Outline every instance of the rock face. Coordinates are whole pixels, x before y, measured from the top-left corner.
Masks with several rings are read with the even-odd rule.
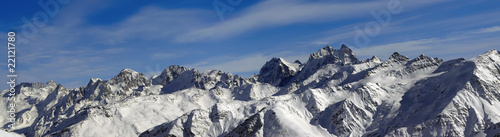
[[[168,84],[173,80],[179,76],[179,75],[188,70],[187,68],[176,65],[172,65],[164,70],[158,77],[154,77],[152,81],[153,84],[156,85],[164,85]]]
[[[16,104],[17,126],[10,131],[32,137],[51,136],[145,136],[322,136],[486,136],[500,136],[500,53],[496,50],[491,50],[470,60],[458,59],[447,61],[422,55],[412,59],[396,52],[385,62],[375,56],[362,61],[358,60],[348,46],[342,45],[340,50],[327,46],[312,54],[307,62],[303,63],[297,61],[290,63],[281,58],[273,58],[265,63],[258,74],[250,78],[245,78],[215,70],[207,71],[201,73],[196,70],[174,65],[167,68],[160,74],[149,79],[142,74],[126,68],[108,81],[92,78],[87,85],[79,88],[69,89],[53,81],[45,83],[22,83],[16,86]],[[7,89],[1,92],[2,97],[0,109],[7,110]],[[2,128],[7,128],[8,120],[1,119]],[[9,115],[4,111],[0,111],[1,118]]]
[[[356,64],[360,62],[355,56],[352,50],[345,45],[342,45],[340,49],[338,50],[334,49],[330,46],[329,45],[321,49],[316,53],[311,54],[304,68],[304,71],[311,72],[316,69],[318,69],[322,66],[326,65],[327,64],[336,64],[342,66]]]
[[[141,73],[139,73],[130,69],[124,69],[116,76],[107,82],[108,83],[111,85],[116,85],[124,90],[128,90],[132,87],[147,86],[149,86],[151,82]]]
[[[268,83],[275,86],[281,87],[287,84],[300,69],[300,62],[296,63],[289,63],[284,60],[281,58],[273,58],[264,65],[261,69],[259,74],[258,81],[264,83]]]
[[[328,45],[320,50],[316,53],[311,54],[308,63],[313,61],[311,60],[319,60],[320,64],[331,64],[340,63],[341,65],[354,64],[359,63],[359,61],[355,56],[352,50],[345,45],[342,45],[340,49],[338,50],[334,49],[330,46]]]

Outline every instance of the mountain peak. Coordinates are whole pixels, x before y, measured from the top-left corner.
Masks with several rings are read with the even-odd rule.
[[[413,59],[416,61],[426,59],[432,59],[432,58],[423,54],[419,55],[417,58]]]
[[[499,51],[495,49],[490,49],[492,50],[487,51],[487,54],[489,52],[493,52],[500,53]]]
[[[123,69],[119,74],[108,81],[111,85],[121,85],[125,87],[126,89],[130,87],[145,85],[149,84],[149,82],[147,78],[141,73],[139,73],[133,70],[126,68],[128,69]]]
[[[136,77],[141,74],[139,74],[139,73],[131,69],[126,68],[124,69],[116,76],[111,79],[111,81],[124,78],[125,77],[131,78]]]
[[[47,82],[46,85],[53,86],[57,86],[57,83],[53,80],[51,80]]]
[[[496,56],[500,55],[500,52],[499,51],[495,49],[492,49],[482,54],[483,55],[498,55]]]
[[[376,56],[372,56],[372,58],[367,60],[369,62],[382,63],[382,60]]]
[[[393,55],[392,53],[391,57],[396,56],[400,56],[400,53],[397,52],[393,52]]]
[[[328,45],[323,48],[322,49],[329,51],[333,51],[334,49],[329,45]]]
[[[103,81],[99,78],[91,78],[90,81],[94,83],[98,81]]]
[[[187,68],[177,65],[172,65],[167,68],[164,69],[161,74],[153,79],[152,82],[153,85],[164,85],[170,83],[170,82],[181,74],[188,70]]]
[[[295,75],[299,68],[298,68],[300,64],[294,63],[289,63],[283,59],[281,58],[275,58],[275,57],[268,61],[266,63],[261,69],[259,73],[258,81],[261,82],[268,83],[272,85],[282,86],[288,83],[289,80]]]
[[[181,70],[187,70],[187,68],[177,65],[172,65],[170,66],[163,71],[164,72],[168,71]]]
[[[342,44],[340,49],[351,49],[349,48],[344,44]]]
[[[340,49],[340,50],[342,53],[346,53],[352,55],[354,55],[352,50],[344,44],[343,43]]]
[[[326,55],[327,55],[332,53],[336,50],[334,49],[329,45],[326,46],[321,49],[317,51],[319,52],[311,54],[312,57],[315,58],[319,58]]]
[[[410,59],[406,56],[402,55],[397,52],[394,52],[389,58],[390,61],[400,62],[401,61],[407,61]]]
[[[486,62],[495,61],[500,62],[500,52],[495,49],[492,49],[478,56],[473,58],[472,60],[476,61],[477,62]]]
[[[130,74],[135,73],[139,73],[131,69],[127,68],[126,68],[124,69],[119,73],[126,73]]]
[[[298,64],[302,64],[299,60],[295,60],[294,63]]]
[[[285,61],[281,58],[274,57],[269,61],[274,62],[282,62]]]
[[[325,47],[321,49],[316,53],[312,53],[310,56],[309,61],[314,59],[318,59],[325,58],[327,62],[323,62],[326,64],[332,64],[340,62],[340,63],[345,64],[354,64],[359,63],[359,61],[355,56],[352,50],[345,45],[343,44],[339,50],[334,49],[330,46],[328,45]]]

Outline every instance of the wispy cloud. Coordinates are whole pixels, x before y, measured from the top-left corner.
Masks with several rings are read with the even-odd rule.
[[[264,1],[248,8],[241,12],[241,13],[238,17],[230,19],[218,24],[197,30],[189,32],[178,37],[176,41],[183,42],[188,42],[210,40],[218,40],[233,37],[244,33],[253,31],[257,29],[263,29],[271,27],[302,23],[310,23],[337,20],[351,19],[363,16],[367,16],[373,10],[386,9],[387,1],[374,1],[354,2],[344,3],[320,1],[322,2],[314,2],[298,0],[293,1],[283,0],[271,0],[267,1]],[[447,0],[438,0],[434,1],[405,1],[405,3],[401,2],[401,5],[409,6],[405,9],[411,9],[418,8],[424,5],[443,2]]]
[[[493,49],[499,46],[500,40],[495,37],[488,37],[476,36],[472,34],[470,35],[460,36],[442,37],[437,37],[426,39],[421,39],[406,41],[390,43],[368,47],[360,48],[353,48],[353,50],[358,56],[365,57],[369,57],[375,55],[382,59],[386,59],[394,52],[399,52],[410,57],[415,57],[421,54],[432,55],[430,56],[437,55],[441,58],[445,59],[466,58],[471,58],[476,56],[490,49]]]
[[[485,28],[474,31],[474,33],[480,33],[478,34],[482,33],[486,33],[499,32],[500,30],[500,26],[492,26],[494,27]]]
[[[51,19],[51,23],[45,27],[41,27],[35,37],[28,39],[19,34],[18,39],[28,41],[20,44],[18,56],[19,71],[19,81],[30,82],[45,82],[49,80],[57,80],[74,85],[74,80],[80,81],[92,77],[109,77],[114,75],[123,68],[136,66],[141,63],[136,60],[128,60],[123,57],[137,56],[138,53],[143,53],[147,47],[158,45],[151,45],[151,41],[158,40],[164,43],[168,43],[173,36],[188,30],[194,29],[204,23],[203,19],[207,17],[208,12],[204,10],[192,9],[186,9],[172,10],[151,6],[141,8],[137,13],[133,14],[119,22],[107,25],[93,24],[89,24],[85,17],[91,14],[88,10],[91,6],[96,6],[101,8],[107,6],[98,3],[81,5],[71,4],[61,10],[57,18]],[[150,56],[163,59],[173,55],[178,56],[181,54],[163,54],[157,53]],[[119,58],[122,60],[115,60]]]
[[[483,20],[492,17],[495,13],[480,13],[457,17],[436,20],[422,19],[429,15],[424,13],[396,20],[395,18],[388,27],[384,28],[378,36],[371,39],[377,42],[366,47],[360,47],[352,46],[352,42],[356,33],[352,28],[357,24],[352,24],[322,32],[320,38],[310,41],[309,44],[321,44],[342,43],[351,44],[351,47],[360,58],[367,58],[376,55],[384,59],[391,55],[395,51],[406,53],[410,56],[417,56],[422,53],[443,56],[448,56],[452,58],[461,57],[469,57],[480,52],[484,52],[485,48],[493,48],[492,45],[496,42],[500,42],[496,33],[500,31],[500,27],[495,25],[487,27],[490,24],[496,24],[500,21],[499,19]],[[467,50],[476,52],[471,54],[467,53]],[[479,27],[484,27],[480,29],[475,29]],[[482,51],[477,51],[479,49]]]
[[[183,9],[173,10],[156,7],[146,7],[141,10],[137,13],[129,17],[123,21],[118,24],[114,24],[110,26],[104,26],[92,28],[92,32],[105,36],[103,37],[112,41],[125,41],[137,39],[149,40],[160,39],[171,39],[175,36],[181,33],[188,31],[193,31],[203,26],[209,16],[209,11],[194,9]]]
[[[112,23],[104,24],[97,20],[87,18],[120,1],[116,0],[103,2],[92,0],[88,1],[75,1],[61,9],[57,17],[51,19],[48,25],[39,29],[39,33],[28,42],[19,47],[19,63],[20,81],[45,82],[51,79],[73,85],[90,77],[111,77],[124,68],[145,69],[150,72],[159,72],[166,66],[174,64],[186,65],[199,70],[217,69],[233,73],[256,72],[267,61],[273,57],[281,57],[291,62],[297,59],[306,61],[309,53],[304,53],[304,48],[313,51],[318,47],[337,42],[349,44],[347,40],[352,40],[355,34],[353,26],[362,26],[370,21],[377,21],[371,16],[370,11],[386,10],[388,1],[340,1],[272,0],[258,1],[234,13],[224,21],[220,22],[211,7],[207,8],[166,7],[143,5],[133,13],[122,14],[123,18]],[[498,24],[500,18],[491,18],[497,16],[497,11],[481,13],[480,12],[440,19],[429,18],[429,13],[423,13],[418,10],[426,10],[426,5],[436,4],[448,0],[422,1],[400,0],[405,9],[401,14],[395,15],[390,25],[382,30],[379,36],[373,39],[373,47],[352,47],[358,56],[366,56],[377,55],[383,58],[396,50],[410,55],[424,53],[444,55],[453,54],[468,54],[476,48],[489,48],[498,46],[497,34],[500,30]],[[318,24],[319,27],[302,37],[295,34],[287,38],[281,38],[260,42],[252,42],[256,39],[266,39],[270,35],[252,36],[250,40],[241,37],[249,34],[270,31],[279,35],[285,33],[272,30],[290,30],[295,32]],[[235,51],[239,48],[228,48],[223,46],[249,46],[256,43],[262,44],[253,48],[245,47],[244,51]],[[145,64],[158,64],[155,70]],[[284,50],[291,50],[288,52],[279,52]],[[203,42],[203,47],[197,44]],[[229,56],[226,52],[233,52]],[[189,45],[192,41],[195,45]]]
[[[227,38],[257,29],[261,29],[274,26],[289,25],[289,24],[300,23],[324,21],[345,18],[350,18],[361,15],[364,13],[368,13],[369,9],[373,9],[375,7],[381,7],[386,3],[382,1],[375,1],[359,3],[343,3],[321,2],[308,3],[300,1],[269,0],[257,4],[243,11],[242,14],[235,18],[227,20],[221,23],[205,28],[187,33],[178,37],[178,41],[185,42],[208,40],[214,40]]]

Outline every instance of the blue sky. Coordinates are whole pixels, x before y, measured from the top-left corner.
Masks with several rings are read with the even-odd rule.
[[[103,1],[93,0],[26,0],[22,2],[14,1],[4,1],[0,7],[2,13],[0,21],[0,38],[6,42],[7,31],[16,31],[17,44],[16,48],[18,82],[45,82],[52,80],[72,88],[86,85],[90,78],[110,79],[126,67],[149,75],[158,74],[165,68],[171,65],[180,65],[201,70],[216,69],[247,77],[257,73],[262,65],[273,57],[281,57],[291,62],[297,59],[305,62],[310,54],[327,45],[337,48],[343,43],[352,48],[359,59],[366,59],[375,55],[385,60],[395,51],[412,58],[422,54],[447,60],[462,57],[468,59],[492,49],[500,49],[500,1],[405,0],[363,0],[355,1],[337,0],[264,0],[260,1],[240,0],[152,0],[148,1],[116,0]],[[56,2],[58,12],[49,15],[39,3]],[[29,22],[39,22],[36,33],[23,30]],[[7,49],[2,47],[2,56],[6,57]],[[369,40],[359,40],[362,35]],[[1,70],[7,75],[7,67]],[[1,88],[6,89],[7,85],[2,83]],[[57,8],[49,6],[49,11]],[[5,62],[0,65],[8,66]]]

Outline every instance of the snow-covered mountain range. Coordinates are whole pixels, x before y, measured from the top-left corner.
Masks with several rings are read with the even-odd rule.
[[[327,46],[310,55],[309,60],[303,64],[298,61],[291,63],[281,58],[273,58],[265,64],[257,75],[247,78],[215,70],[202,72],[176,65],[166,68],[160,75],[147,78],[142,74],[126,68],[110,80],[92,78],[87,85],[70,90],[52,80],[46,83],[23,83],[16,86],[17,125],[11,131],[31,137],[50,136],[105,137],[198,136],[364,136],[370,137],[375,136],[500,136],[500,53],[496,50],[491,50],[470,60],[458,59],[448,61],[423,55],[411,59],[396,52],[385,62],[375,56],[366,60],[358,60],[351,49],[343,44],[339,50]],[[8,90],[3,90],[0,110],[7,110],[6,100]],[[7,128],[8,119],[0,119],[3,128]],[[8,117],[7,111],[0,111],[0,117]]]

